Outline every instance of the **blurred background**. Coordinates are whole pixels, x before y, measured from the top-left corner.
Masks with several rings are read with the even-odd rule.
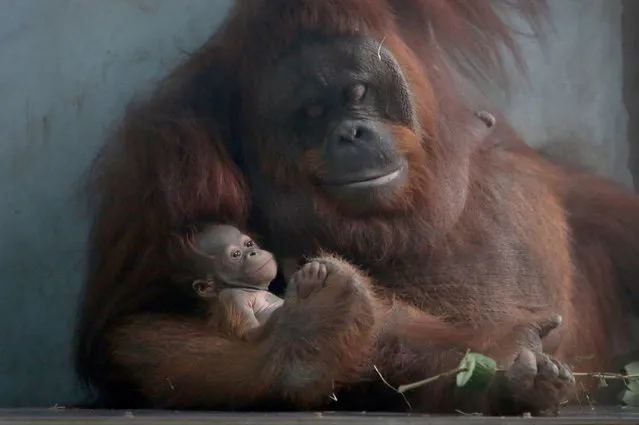
[[[72,372],[70,353],[75,312],[82,281],[85,243],[88,221],[77,193],[82,177],[109,127],[121,116],[125,103],[134,95],[148,89],[186,54],[199,46],[224,18],[232,0],[1,0],[0,5],[0,199],[4,199],[0,213],[0,407],[47,406],[76,402],[82,397]],[[529,143],[587,166],[626,185],[639,187],[638,135],[639,95],[637,84],[639,57],[637,43],[639,8],[638,0],[550,0],[554,32],[548,36],[545,49],[523,40],[530,73],[530,83],[519,86],[508,100],[495,91],[494,97]]]

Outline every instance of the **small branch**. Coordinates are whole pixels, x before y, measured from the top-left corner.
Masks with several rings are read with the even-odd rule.
[[[615,373],[597,372],[583,372],[581,373],[573,373],[573,376],[578,377],[589,377],[603,379],[619,379],[623,380],[630,379],[639,379],[639,374],[631,374],[627,375]]]
[[[377,373],[384,384],[395,392],[399,394],[403,399],[407,405],[410,411],[411,409],[412,411],[412,406],[404,394],[390,384],[383,376],[375,364],[373,367],[376,372]]]
[[[384,42],[386,38],[387,37],[384,37],[379,44],[377,54],[380,61],[382,60],[381,54],[381,50]]]
[[[445,372],[439,374],[416,382],[399,386],[397,389],[398,392],[403,393],[422,386],[448,376],[455,375],[461,372],[467,371],[467,368],[458,367],[458,368]]]

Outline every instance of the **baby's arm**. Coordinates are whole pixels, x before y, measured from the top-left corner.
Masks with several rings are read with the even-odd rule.
[[[260,291],[253,294],[255,295],[253,308],[254,316],[258,320],[259,324],[263,325],[275,311],[283,305],[284,300],[267,291]]]
[[[242,337],[245,332],[251,329],[259,327],[260,323],[256,317],[253,307],[255,302],[255,293],[233,288],[231,289],[223,289],[215,300],[215,304],[211,306],[211,325],[217,329],[226,332],[231,335]]]
[[[213,325],[220,329],[225,329],[231,334],[246,340],[255,338],[261,333],[261,327],[276,310],[284,304],[282,299],[267,291],[253,291],[235,288],[221,290],[216,301],[216,305],[212,311]]]

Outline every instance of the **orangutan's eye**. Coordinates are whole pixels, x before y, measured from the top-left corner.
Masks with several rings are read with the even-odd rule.
[[[361,102],[365,97],[367,93],[367,86],[362,83],[357,83],[347,88],[344,93],[346,100],[349,104],[356,104]]]
[[[318,118],[324,114],[325,109],[322,105],[318,104],[315,104],[308,106],[305,111],[307,116],[314,119]]]

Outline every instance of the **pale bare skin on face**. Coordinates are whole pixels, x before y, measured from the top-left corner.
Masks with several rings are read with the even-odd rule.
[[[243,337],[245,333],[264,324],[274,311],[283,305],[283,300],[268,291],[268,286],[277,274],[277,264],[270,252],[261,249],[251,238],[232,226],[224,225],[210,225],[198,234],[190,245],[191,251],[187,256],[198,276],[203,276],[192,283],[193,288],[200,297],[209,301],[211,312],[215,310],[233,314],[243,325],[239,336]]]
[[[271,253],[262,249],[249,237],[233,226],[223,225],[212,225],[207,227],[195,237],[190,245],[191,249],[187,257],[200,279],[193,281],[192,287],[201,298],[208,300],[212,317],[219,323],[226,321],[229,327],[240,337],[246,339],[259,335],[259,328],[264,325],[274,312],[284,304],[284,300],[268,291],[268,286],[277,275],[277,264]],[[294,275],[299,288],[304,288],[307,281],[311,284],[324,280],[327,274],[325,265],[313,263],[305,266]]]

